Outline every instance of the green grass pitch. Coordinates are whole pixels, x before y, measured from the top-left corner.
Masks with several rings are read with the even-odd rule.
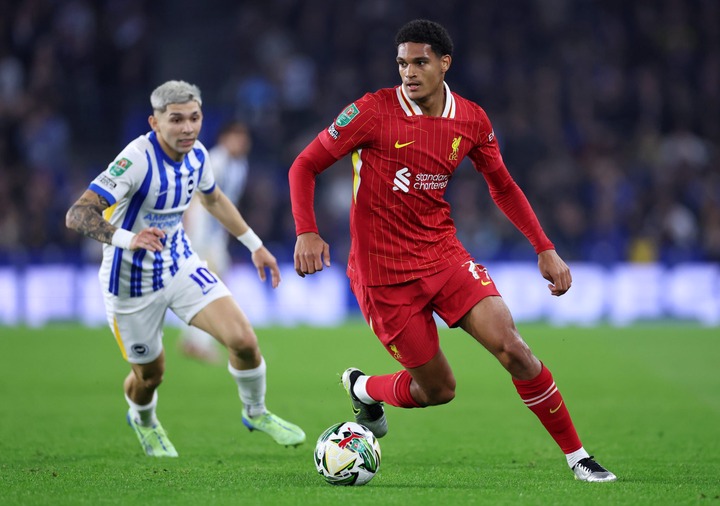
[[[304,427],[309,441],[299,448],[281,448],[263,434],[248,432],[240,422],[240,405],[235,386],[224,367],[200,364],[177,353],[177,330],[169,329],[166,336],[167,372],[159,394],[159,416],[179,452],[179,459],[146,458],[126,422],[122,381],[128,370],[108,329],[65,324],[36,329],[0,327],[0,505],[321,505],[348,504],[413,505],[518,504],[557,505],[720,504],[720,330],[670,322],[624,328],[554,328],[540,324],[519,326],[524,338],[554,373],[586,449],[620,477],[615,484],[589,484],[575,481],[559,449],[518,397],[507,374],[487,352],[460,331],[443,329],[440,340],[457,377],[457,397],[451,404],[427,409],[403,410],[387,406],[390,433],[380,440],[384,458],[378,475],[365,487],[332,487],[316,474],[311,456],[316,437],[332,423],[352,419],[349,403],[339,382],[342,370],[354,365],[370,373],[393,373],[397,365],[360,322],[333,329],[269,328],[257,330],[268,365],[268,408]]]

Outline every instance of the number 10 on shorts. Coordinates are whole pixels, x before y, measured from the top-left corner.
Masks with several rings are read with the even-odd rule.
[[[201,289],[203,294],[206,294],[215,287],[218,281],[214,274],[205,267],[200,267],[193,273],[189,274],[189,277],[199,285]]]

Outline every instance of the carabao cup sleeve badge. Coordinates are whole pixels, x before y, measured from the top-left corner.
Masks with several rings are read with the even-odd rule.
[[[355,104],[353,103],[346,108],[337,118],[335,124],[339,127],[343,127],[350,123],[359,113],[359,110]]]
[[[111,175],[116,177],[121,175],[133,164],[130,160],[126,158],[121,158],[116,160],[110,168],[109,172]]]

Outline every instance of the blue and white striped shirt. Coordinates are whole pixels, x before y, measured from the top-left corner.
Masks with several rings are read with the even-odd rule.
[[[147,227],[155,226],[165,232],[163,251],[153,253],[143,249],[134,251],[124,250],[107,244],[103,244],[103,259],[99,274],[103,289],[119,297],[139,297],[164,288],[186,259],[195,254],[183,228],[182,217],[196,189],[209,194],[215,189],[215,180],[206,148],[198,140],[182,161],[176,162],[169,158],[162,149],[153,131],[132,141],[100,175],[90,184],[89,189],[104,197],[112,205],[105,212],[105,218],[113,225],[136,233]]]

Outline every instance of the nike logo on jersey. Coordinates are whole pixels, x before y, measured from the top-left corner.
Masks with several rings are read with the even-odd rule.
[[[400,143],[400,141],[398,139],[395,143],[394,147],[397,149],[400,149],[404,147],[408,146],[414,143],[416,141],[411,141],[404,143]]]

